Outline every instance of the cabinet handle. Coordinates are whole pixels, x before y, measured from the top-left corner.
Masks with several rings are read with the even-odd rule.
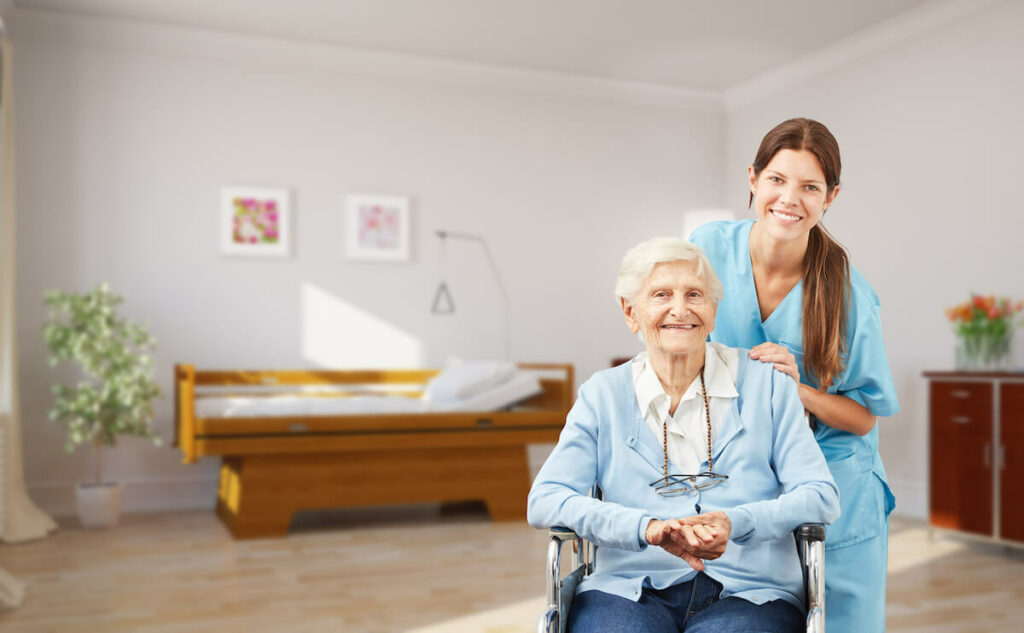
[[[992,448],[990,443],[986,443],[984,447],[983,454],[983,464],[985,468],[989,468],[991,466],[991,462]]]
[[[971,421],[970,417],[966,416],[951,416],[951,421],[958,424],[967,424]]]
[[[961,399],[965,399],[970,397],[970,391],[962,389],[958,389],[950,392],[952,397]]]

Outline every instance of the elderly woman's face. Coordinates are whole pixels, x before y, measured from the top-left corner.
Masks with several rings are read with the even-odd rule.
[[[696,352],[702,349],[708,336],[714,328],[716,306],[711,298],[703,276],[697,273],[697,263],[679,260],[656,264],[632,305],[623,305],[625,320],[633,333],[641,332],[648,354],[682,355]]]

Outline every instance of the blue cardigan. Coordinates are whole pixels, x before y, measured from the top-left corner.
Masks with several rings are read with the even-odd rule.
[[[721,558],[706,562],[706,573],[724,586],[721,598],[736,596],[758,604],[781,598],[803,608],[803,580],[791,531],[802,522],[831,522],[839,516],[838,491],[804,417],[795,382],[769,365],[750,360],[741,349],[735,397],[728,416],[719,422],[713,448],[715,471],[730,477],[723,484],[691,496],[661,497],[648,484],[662,476],[663,452],[660,443],[644,422],[636,400],[629,363],[599,372],[583,384],[556,446],[535,480],[528,499],[528,521],[535,527],[566,526],[601,547],[594,572],[581,583],[577,591],[598,590],[638,601],[643,587],[663,588],[688,581],[696,573],[686,562],[655,546],[648,546],[644,536],[648,520],[676,518],[718,510],[725,511],[732,524],[729,544]],[[604,500],[592,499],[588,493],[596,483],[602,491]]]

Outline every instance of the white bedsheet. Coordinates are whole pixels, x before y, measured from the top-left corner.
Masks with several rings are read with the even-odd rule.
[[[231,397],[196,397],[195,402],[195,416],[201,418],[250,417],[321,416],[352,414],[391,414],[464,411],[492,411],[499,410],[542,392],[538,376],[528,372],[517,372],[510,380],[464,399],[441,401],[393,396],[313,397],[293,396]]]

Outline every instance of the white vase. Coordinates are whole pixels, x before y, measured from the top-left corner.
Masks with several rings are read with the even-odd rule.
[[[121,488],[118,483],[89,483],[76,486],[76,497],[77,509],[80,522],[83,528],[99,528],[112,527],[118,523],[120,514]]]

